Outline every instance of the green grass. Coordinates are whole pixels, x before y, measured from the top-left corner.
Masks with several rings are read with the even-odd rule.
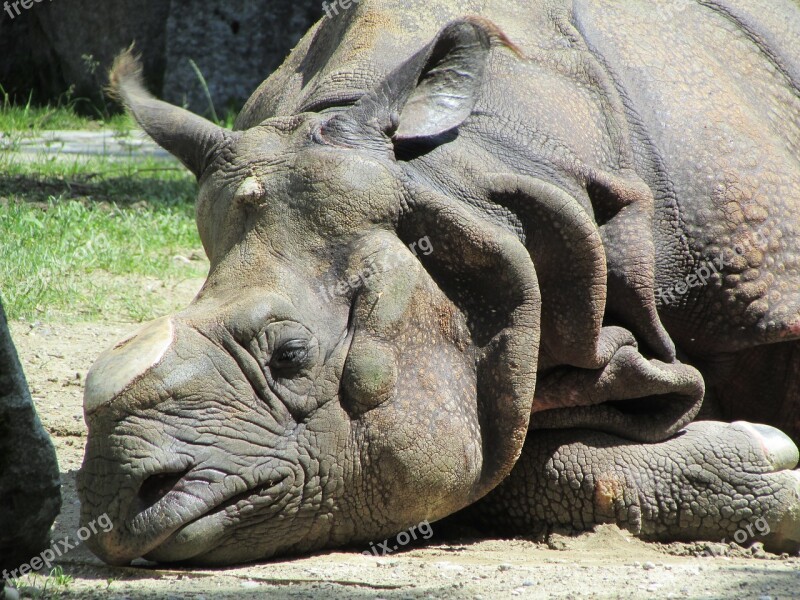
[[[37,600],[48,600],[57,598],[68,592],[70,586],[74,583],[74,579],[71,575],[65,574],[61,566],[57,566],[50,571],[49,575],[42,576],[37,573],[33,573],[26,576],[19,580],[15,580],[15,587],[22,592],[22,597],[28,597]]]
[[[16,132],[34,132],[48,130],[96,130],[104,128],[109,128],[119,131],[126,131],[132,129],[134,125],[132,118],[126,114],[110,115],[98,112],[95,119],[79,115],[75,110],[79,100],[71,99],[67,95],[65,100],[54,106],[35,106],[29,101],[25,104],[14,104],[1,85],[0,88],[0,132],[9,135]]]
[[[66,107],[59,108],[11,105],[0,108],[0,132],[7,134],[24,131],[67,130],[98,130],[104,128],[110,128],[122,131],[133,128],[133,124],[127,115],[116,115],[104,120],[87,118],[76,114],[72,108]]]
[[[5,156],[0,158],[0,293],[9,318],[29,320],[99,319],[143,321],[175,309],[170,300],[170,287],[186,279],[203,277],[208,269],[194,223],[195,182],[190,174],[172,162],[162,160],[130,161],[113,161],[100,158],[84,162],[68,162],[43,158],[33,163],[15,162]]]
[[[195,181],[191,175],[174,161],[134,158],[119,160],[101,157],[69,161],[55,155],[41,156],[27,161],[13,155],[25,136],[48,130],[89,130],[110,129],[125,133],[135,127],[129,115],[112,116],[98,108],[96,118],[81,117],[76,109],[82,101],[67,93],[53,106],[38,107],[29,102],[16,105],[0,85],[0,134],[7,136],[0,151],[0,297],[10,319],[34,321],[61,320],[146,320],[178,309],[182,303],[173,291],[181,282],[205,276],[208,268],[194,224]],[[226,110],[219,120],[205,86],[214,120],[230,129],[236,117],[236,110]],[[201,84],[206,84],[198,69]]]

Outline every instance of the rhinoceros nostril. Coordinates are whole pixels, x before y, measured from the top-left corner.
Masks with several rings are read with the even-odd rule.
[[[178,483],[183,479],[188,472],[188,469],[180,472],[164,473],[153,475],[146,479],[142,484],[138,492],[139,506],[140,511],[146,510],[155,504],[175,488]]]

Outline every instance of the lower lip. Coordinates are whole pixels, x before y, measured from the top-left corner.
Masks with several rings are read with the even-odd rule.
[[[229,537],[233,529],[242,524],[246,520],[241,518],[242,512],[246,507],[252,507],[251,512],[261,520],[268,516],[265,511],[272,507],[269,512],[276,512],[286,503],[280,502],[287,494],[282,490],[286,480],[267,487],[258,487],[238,495],[218,505],[205,514],[184,525],[153,550],[145,554],[144,558],[160,562],[173,562],[188,561],[203,555],[218,547],[222,541]]]

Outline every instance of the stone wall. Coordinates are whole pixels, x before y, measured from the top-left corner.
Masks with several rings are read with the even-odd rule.
[[[221,117],[227,107],[241,105],[266,76],[279,66],[296,42],[322,14],[322,0],[54,0],[35,4],[12,19],[6,11],[0,13],[0,85],[19,101],[26,101],[31,91],[37,102],[56,100],[72,87],[71,98],[86,98],[89,102],[78,105],[85,113],[106,105],[102,93],[107,71],[116,53],[134,42],[144,61],[146,78],[152,91],[161,97],[207,115],[210,111],[204,88],[190,61],[194,61],[206,81],[214,105]]]

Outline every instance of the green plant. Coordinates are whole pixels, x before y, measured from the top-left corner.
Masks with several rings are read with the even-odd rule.
[[[34,106],[30,95],[26,102],[20,105],[13,103],[8,93],[0,85],[0,96],[2,100],[0,107],[0,132],[14,139],[24,132],[35,133],[39,131],[63,129],[89,130],[109,127],[119,130],[128,130],[133,128],[133,121],[126,115],[112,115],[105,116],[99,112],[96,119],[84,117],[77,114],[76,105],[83,100],[71,98],[67,93],[56,106]]]
[[[65,574],[61,566],[55,566],[46,577],[33,572],[21,579],[14,580],[14,587],[22,592],[23,597],[28,596],[38,600],[50,600],[59,596],[66,592],[71,584],[74,583],[74,578],[70,575]]]
[[[220,123],[207,82],[205,78],[194,60],[190,58],[189,63],[196,75],[200,83],[207,100],[211,117],[214,122],[218,124]]]
[[[70,575],[64,574],[62,566],[56,566],[50,573],[49,578],[54,579],[55,585],[58,587],[67,587],[74,582],[74,578]]]

